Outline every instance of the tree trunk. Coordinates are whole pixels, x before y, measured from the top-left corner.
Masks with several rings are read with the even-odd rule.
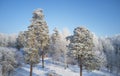
[[[5,73],[5,68],[6,67],[2,66],[2,76],[3,76],[7,75]]]
[[[31,62],[30,67],[30,76],[32,76],[33,64]]]
[[[42,68],[44,68],[44,53],[42,49]]]
[[[77,58],[79,59],[79,63],[80,65],[79,64],[80,70],[80,76],[82,76],[82,58],[81,57]]]
[[[11,71],[8,71],[8,75],[6,76],[11,76],[10,73],[11,75]]]
[[[116,76],[119,76],[119,71],[120,69],[119,69],[120,68],[119,64],[117,64],[117,71],[116,71]],[[117,62],[118,63],[118,62]]]
[[[82,76],[82,65],[80,65],[80,76]]]
[[[42,57],[42,68],[44,68],[44,56],[43,45],[42,46],[43,41],[41,41],[41,45]]]
[[[67,63],[66,54],[66,50],[64,53],[64,66],[65,70],[67,67]]]
[[[112,69],[113,71],[112,66],[112,65],[110,65],[110,73],[112,73]]]

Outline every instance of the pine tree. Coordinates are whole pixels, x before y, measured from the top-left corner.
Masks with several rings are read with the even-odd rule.
[[[94,33],[93,38],[94,45],[93,50],[95,54],[96,58],[98,58],[99,62],[98,64],[102,69],[102,67],[106,67],[107,62],[105,53],[103,51],[103,46],[101,38],[98,38]]]
[[[53,60],[59,60],[61,54],[60,41],[60,35],[58,30],[57,29],[56,27],[53,31],[54,31],[54,32],[51,37],[50,47],[51,51],[51,53]]]
[[[47,24],[45,20],[44,19],[43,11],[40,9],[38,9],[33,12],[32,22],[30,26],[29,25],[29,29],[32,28],[31,30],[34,30],[34,33],[36,37],[37,43],[36,41],[36,46],[39,50],[39,55],[42,55],[42,66],[44,69],[44,59],[45,51],[44,53],[45,48],[49,45],[49,32]]]
[[[24,38],[24,43],[23,44],[25,52],[25,56],[24,57],[27,64],[30,64],[30,76],[32,76],[32,72],[33,68],[32,70],[33,66],[34,65],[38,63],[39,63],[39,58],[38,51],[35,45],[37,41],[36,40],[36,36],[34,34],[34,30],[30,30],[33,28],[29,29],[28,31],[25,31],[23,35],[24,35],[23,40]]]
[[[10,76],[12,73],[12,72],[16,66],[15,53],[16,49],[3,47],[0,47],[0,61],[1,69],[0,69],[2,73],[1,75],[4,76],[8,76],[6,75]]]
[[[90,70],[96,69],[97,63],[97,59],[95,59],[94,54],[93,50],[92,52],[93,44],[93,36],[91,32],[87,29],[83,27],[78,27],[74,29],[74,34],[72,36],[68,36],[67,39],[70,40],[69,48],[71,53],[72,55],[73,53],[73,55],[78,61],[78,63],[80,67],[80,76],[82,76],[82,70],[84,65],[85,69]]]
[[[45,50],[48,45],[49,41],[49,37],[48,32],[49,32],[47,24],[44,20],[44,18],[43,11],[40,9],[38,9],[33,12],[33,16],[32,19],[31,24],[28,28],[28,30],[23,32],[24,33],[20,33],[17,39],[18,45],[18,50],[21,46],[24,47],[25,53],[25,59],[26,63],[30,64],[30,76],[32,76],[32,69],[33,65],[38,63],[39,62],[40,54],[42,54],[42,66],[44,69],[44,53],[45,55],[44,48]]]
[[[20,32],[18,35],[18,36],[16,40],[16,47],[19,51],[20,49],[21,48],[23,47],[23,42],[24,42],[23,38],[24,38],[23,32]]]
[[[66,40],[66,37],[70,35],[69,30],[65,28],[65,30],[64,28],[61,34],[60,43],[62,52],[62,56],[64,60],[63,63],[64,61],[64,68],[66,69],[68,67],[67,62],[68,59],[67,58],[68,48],[67,47],[69,43],[70,42]]]

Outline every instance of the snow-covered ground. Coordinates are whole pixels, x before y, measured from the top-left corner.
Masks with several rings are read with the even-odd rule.
[[[52,60],[50,58],[46,58],[45,61],[45,68],[43,69],[41,65],[41,63],[40,63],[34,67],[33,68],[33,76],[50,76],[48,75],[53,74],[53,76],[79,76],[79,67],[76,65],[72,66],[74,65],[69,66],[69,68],[65,69],[64,70],[64,65],[61,63],[56,62],[53,64]],[[83,76],[114,76],[114,75],[104,71],[97,71],[97,70],[90,72],[86,72],[88,71],[83,70]],[[14,73],[14,76],[29,76],[29,70],[30,66],[28,65],[24,65],[23,67],[19,68],[16,69]]]

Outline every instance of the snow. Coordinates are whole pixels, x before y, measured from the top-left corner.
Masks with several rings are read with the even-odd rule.
[[[52,59],[48,58],[46,58],[45,61],[45,68],[42,68],[41,63],[38,64],[33,67],[33,76],[50,76],[47,74],[55,74],[52,76],[79,76],[79,67],[76,65],[68,65],[70,66],[66,69],[64,68],[64,64],[62,63],[54,62],[53,64]],[[95,70],[91,72],[89,72],[85,70],[83,70],[83,76],[116,76],[112,74],[105,71],[99,71]],[[22,65],[24,66],[16,69],[15,68],[14,75],[15,76],[29,76],[29,70],[30,66],[28,65]]]

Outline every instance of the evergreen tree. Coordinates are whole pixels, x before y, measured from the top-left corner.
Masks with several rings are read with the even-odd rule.
[[[19,51],[20,49],[21,48],[23,47],[24,40],[23,39],[24,37],[23,32],[20,32],[18,35],[17,39],[16,40],[16,47]]]
[[[98,58],[99,62],[98,64],[102,69],[102,67],[106,67],[107,61],[105,53],[103,51],[103,46],[101,38],[98,38],[94,33],[93,38],[94,45],[93,50],[95,54],[96,58]]]
[[[62,53],[62,57],[64,61],[63,60],[64,64],[64,68],[66,69],[68,65],[67,64],[68,58],[67,54],[68,52],[68,48],[67,47],[69,43],[70,42],[66,40],[66,37],[70,35],[69,30],[65,28],[65,30],[64,28],[61,34],[61,37],[60,42]]]
[[[33,12],[32,22],[30,26],[28,28],[32,30],[34,30],[34,34],[36,37],[37,42],[36,40],[36,46],[39,50],[39,55],[42,55],[42,66],[44,69],[44,59],[45,51],[44,53],[45,48],[49,45],[49,32],[47,24],[45,20],[44,19],[43,11],[40,9],[38,9]]]
[[[50,52],[52,56],[52,59],[55,60],[59,60],[60,58],[61,53],[60,42],[60,35],[57,29],[56,28],[53,30],[54,32],[51,37],[50,48],[51,52]]]
[[[16,49],[3,47],[0,47],[0,63],[1,69],[0,69],[2,73],[1,75],[4,76],[8,76],[12,75],[12,73],[14,69],[16,66],[15,53]]]
[[[72,36],[68,36],[67,39],[70,40],[69,48],[71,53],[72,55],[73,53],[73,55],[78,61],[78,63],[80,67],[80,76],[82,76],[82,71],[84,65],[84,68],[88,70],[92,70],[98,68],[96,67],[97,65],[97,60],[94,56],[94,52],[92,50],[94,45],[93,44],[93,36],[91,32],[87,29],[83,27],[78,27],[74,29],[74,34]]]
[[[32,72],[33,68],[32,70],[33,66],[34,65],[38,63],[39,63],[39,58],[38,51],[36,47],[36,41],[37,43],[36,38],[36,37],[33,32],[35,31],[33,30],[28,29],[30,30],[26,31],[25,31],[23,35],[24,35],[23,40],[24,38],[24,43],[23,44],[25,52],[25,56],[24,57],[27,64],[30,64],[30,76],[32,76]]]
[[[43,11],[40,9],[38,9],[33,12],[33,16],[32,19],[31,24],[28,28],[28,31],[24,31],[23,33],[20,33],[17,39],[18,44],[18,46],[19,44],[18,49],[21,47],[24,47],[25,53],[25,59],[26,63],[30,64],[30,76],[32,76],[32,69],[33,65],[38,63],[39,61],[40,55],[42,55],[42,66],[44,69],[44,53],[45,55],[44,48],[45,50],[48,45],[49,41],[48,28],[47,24],[44,20],[44,18]]]

